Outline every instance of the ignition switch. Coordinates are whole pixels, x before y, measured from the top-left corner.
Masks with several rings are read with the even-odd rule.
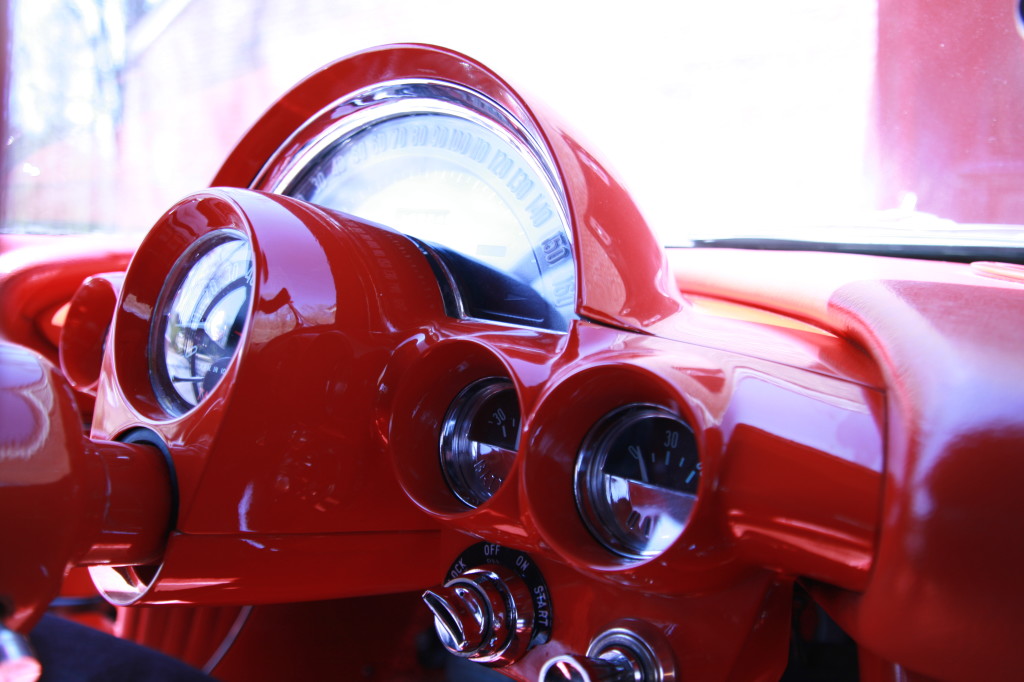
[[[505,665],[518,659],[532,646],[548,641],[551,629],[551,608],[548,588],[539,570],[527,554],[492,543],[478,543],[465,550],[450,568],[443,585],[426,591],[422,598],[435,616],[435,627],[444,646],[455,655],[493,666]]]

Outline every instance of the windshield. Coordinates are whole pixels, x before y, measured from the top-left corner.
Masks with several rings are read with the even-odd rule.
[[[521,0],[513,12],[491,13],[473,0],[374,3],[310,0],[300,3],[167,0],[13,0],[7,145],[5,150],[6,232],[144,232],[173,201],[206,185],[237,140],[271,103],[304,75],[343,55],[372,45],[398,41],[442,44],[483,62],[559,114],[616,169],[660,239],[668,245],[715,244],[722,239],[913,243],[923,246],[981,240],[995,249],[1022,246],[1024,142],[1024,52],[1016,3],[879,0],[680,3],[623,17],[623,4],[602,10],[589,1]]]

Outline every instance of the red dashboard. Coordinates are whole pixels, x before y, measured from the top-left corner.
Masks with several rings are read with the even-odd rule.
[[[119,608],[119,634],[163,649],[225,680],[289,674],[315,679],[345,672],[387,678],[436,675],[411,653],[432,622],[449,651],[519,679],[758,680],[782,676],[810,597],[855,642],[861,680],[1019,678],[1022,624],[1024,433],[1024,277],[1014,265],[946,263],[848,254],[660,247],[618,180],[559,121],[472,59],[436,47],[392,46],[355,54],[310,76],[274,105],[237,146],[212,184],[168,209],[137,248],[90,240],[6,240],[0,259],[3,349],[3,486],[0,495],[6,552],[0,575],[9,628],[27,630],[39,618],[71,566],[87,566],[98,591]],[[467,207],[469,243],[435,230],[438,197]],[[519,225],[496,237],[485,217],[499,214]],[[387,218],[423,220],[409,229]]]

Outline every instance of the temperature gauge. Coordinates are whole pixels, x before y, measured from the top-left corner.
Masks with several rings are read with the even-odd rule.
[[[693,431],[681,418],[659,407],[647,405],[631,405],[609,414],[590,431],[578,454],[575,475],[575,492],[578,509],[589,530],[605,547],[627,558],[640,559],[656,556],[669,547],[681,534],[687,523],[698,493],[701,465]]]
[[[487,501],[498,489],[510,470],[518,448],[520,423],[520,412],[516,393],[511,380],[492,377],[477,381],[467,387],[455,398],[444,419],[440,442],[441,467],[449,487],[463,503],[475,508]]]

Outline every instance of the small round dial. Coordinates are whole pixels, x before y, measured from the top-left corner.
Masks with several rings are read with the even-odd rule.
[[[645,405],[632,405],[609,414],[592,429],[584,441],[577,459],[575,477],[575,490],[577,506],[589,530],[605,547],[625,557],[639,559],[656,556],[669,547],[684,530],[697,496],[701,466],[694,433],[682,419],[660,407]]]
[[[180,414],[195,406],[219,383],[236,351],[247,319],[253,279],[253,255],[249,243],[241,233],[233,230],[218,230],[197,240],[176,262],[158,300],[150,333],[149,352],[152,381],[158,400],[164,408],[173,414]]]
[[[520,422],[520,412],[517,397],[512,382],[507,379],[492,377],[476,381],[460,392],[450,407],[443,422],[440,443],[441,466],[446,480],[453,493],[465,504],[475,508],[487,501],[499,488],[510,470],[518,449]]]

